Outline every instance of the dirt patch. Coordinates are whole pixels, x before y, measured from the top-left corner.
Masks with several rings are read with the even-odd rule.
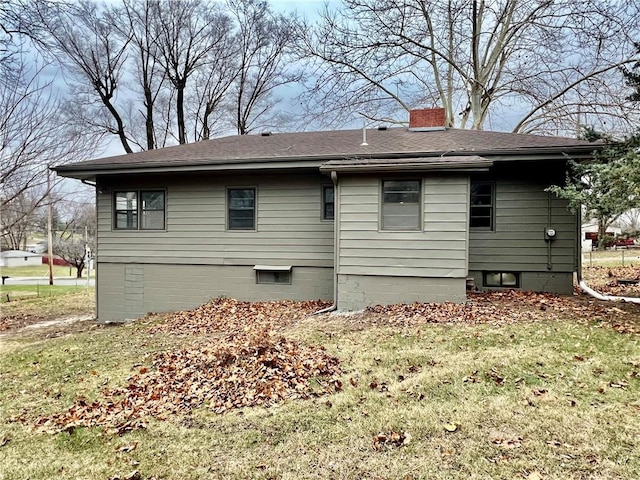
[[[7,338],[21,337],[25,336],[43,338],[51,338],[74,333],[78,333],[86,331],[96,326],[95,315],[65,315],[63,316],[39,317],[31,316],[21,321],[9,323],[9,327],[0,332],[0,339]]]

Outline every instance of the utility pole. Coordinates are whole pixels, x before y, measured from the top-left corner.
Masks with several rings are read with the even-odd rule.
[[[48,204],[47,227],[47,242],[48,254],[49,276],[49,285],[53,285],[53,246],[52,223],[52,217],[53,213],[52,210],[51,193],[50,170],[47,166],[47,200]]]

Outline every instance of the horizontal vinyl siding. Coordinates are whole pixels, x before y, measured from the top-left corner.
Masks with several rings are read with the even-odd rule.
[[[338,273],[344,275],[372,275],[464,278],[467,271],[467,242],[468,178],[463,176],[428,176],[422,180],[421,230],[409,231],[380,230],[380,178],[374,176],[366,177],[340,177],[338,192],[339,198],[339,246]]]
[[[576,264],[576,217],[567,208],[567,202],[543,191],[549,184],[540,182],[535,183],[498,177],[495,183],[495,230],[491,232],[470,229],[469,270],[476,271],[556,272],[574,272]],[[547,269],[548,257],[548,243],[545,239],[544,233],[547,226],[556,229],[557,236],[551,242],[551,269]],[[551,223],[548,219],[549,197],[551,201]]]
[[[171,264],[234,265],[268,264],[333,267],[333,222],[322,220],[321,187],[331,183],[325,176],[318,175],[246,176],[149,177],[140,177],[121,180],[116,183],[102,181],[98,188],[104,192],[98,195],[98,227],[99,231],[98,256],[101,262],[127,262]],[[129,231],[112,229],[112,192],[116,190],[137,189],[143,188],[166,188],[166,231]],[[226,231],[226,187],[244,187],[256,187],[256,231]]]

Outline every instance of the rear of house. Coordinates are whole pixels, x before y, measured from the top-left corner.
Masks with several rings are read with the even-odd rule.
[[[358,310],[368,305],[408,302],[464,302],[469,283],[479,288],[509,288],[570,293],[578,259],[578,218],[567,209],[566,203],[545,191],[546,187],[564,180],[567,158],[589,159],[594,145],[570,139],[448,129],[435,125],[412,125],[408,128],[377,129],[364,132],[356,130],[228,137],[181,146],[57,167],[59,174],[96,182],[98,218],[97,284],[98,320],[121,321],[153,312],[190,308],[221,295],[245,300],[308,299],[334,300],[339,310]]]
[[[189,308],[220,296],[252,300],[289,299],[333,299],[333,221],[323,216],[322,189],[331,181],[317,172],[313,174],[269,174],[135,175],[128,178],[100,179],[97,184],[98,231],[97,252],[97,300],[100,321],[115,321],[138,317],[148,312],[169,311]]]

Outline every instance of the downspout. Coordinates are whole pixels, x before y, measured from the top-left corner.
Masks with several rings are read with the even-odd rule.
[[[337,172],[331,170],[331,177],[334,187],[334,273],[333,277],[334,289],[334,302],[331,306],[313,313],[312,315],[317,315],[337,310],[338,286],[338,273],[337,275],[338,267],[338,233],[339,215],[340,209],[338,203],[338,185]]]
[[[582,240],[581,235],[582,213],[581,208],[577,216],[578,220],[578,226],[577,224],[578,234],[577,236],[578,240],[578,266],[577,277],[578,283],[582,291],[595,298],[602,301],[627,302],[640,304],[640,298],[634,297],[628,297],[604,295],[594,290],[586,284],[586,283],[582,278]]]
[[[578,283],[582,282],[582,258],[583,254],[582,249],[582,207],[580,204],[576,218],[576,258],[577,272],[576,274]]]
[[[551,271],[553,267],[552,262],[552,239],[547,239],[547,270]],[[550,228],[552,224],[552,198],[551,196],[552,194],[549,190],[548,195],[548,215],[547,228]]]
[[[608,301],[621,301],[635,303],[640,304],[640,298],[634,297],[626,297],[616,296],[604,295],[592,289],[582,280],[580,280],[579,283],[580,288],[586,293],[599,300]]]

